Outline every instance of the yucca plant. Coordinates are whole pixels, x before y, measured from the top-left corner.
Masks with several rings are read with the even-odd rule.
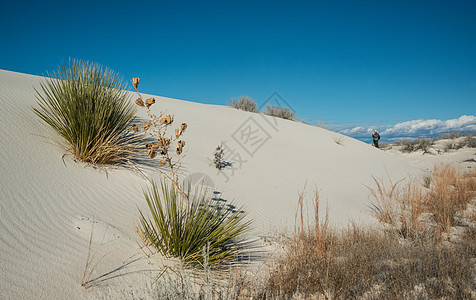
[[[245,221],[246,214],[225,202],[213,200],[205,189],[198,190],[192,195],[187,191],[190,201],[190,208],[188,218],[186,218],[186,202],[183,195],[178,192],[176,188],[169,188],[167,183],[161,181],[160,189],[155,182],[151,188],[143,192],[152,216],[147,218],[140,210],[140,221],[139,230],[144,233],[145,242],[153,246],[164,256],[178,258],[189,265],[200,265],[204,263],[202,251],[205,245],[208,249],[208,265],[213,266],[221,266],[225,263],[233,261],[242,251],[246,243],[245,236],[251,226],[251,221]]]
[[[61,65],[57,73],[55,72],[41,84],[41,92],[37,91],[38,107],[33,108],[34,112],[61,137],[67,150],[73,154],[76,159],[86,162],[96,164],[121,163],[127,160],[137,151],[140,138],[129,130],[129,124],[134,118],[137,109],[130,102],[125,86],[117,73],[108,69],[104,69],[98,64],[76,60],[69,60],[69,62]]]

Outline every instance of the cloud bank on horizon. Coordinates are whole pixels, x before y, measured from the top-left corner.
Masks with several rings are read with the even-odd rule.
[[[339,133],[359,139],[367,139],[372,133],[374,129],[380,132],[381,136],[389,140],[404,138],[433,137],[443,134],[453,132],[464,133],[472,133],[476,132],[476,116],[472,115],[463,115],[457,119],[443,120],[433,119],[425,120],[421,119],[403,122],[392,125],[369,127],[358,126],[356,127],[338,130]]]

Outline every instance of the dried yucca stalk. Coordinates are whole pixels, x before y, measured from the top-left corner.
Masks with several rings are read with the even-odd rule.
[[[164,115],[157,116],[151,113],[150,107],[157,102],[154,98],[149,98],[144,101],[138,90],[138,87],[140,80],[139,78],[133,78],[132,82],[135,90],[139,97],[135,102],[140,107],[145,107],[149,118],[148,122],[142,125],[143,132],[157,139],[157,144],[147,143],[145,146],[148,156],[151,158],[159,157],[159,166],[168,166],[168,172],[162,172],[172,183],[174,187],[181,195],[185,197],[187,204],[185,223],[187,222],[190,207],[188,195],[183,190],[178,183],[179,182],[177,173],[180,166],[181,158],[185,144],[184,140],[178,140],[184,133],[187,127],[187,123],[181,123],[180,128],[174,129],[175,135],[168,136],[168,129],[173,123],[174,119],[173,115],[162,116]],[[169,149],[173,143],[177,143],[175,154],[171,155]],[[132,128],[132,130],[139,133],[139,126],[135,123]]]

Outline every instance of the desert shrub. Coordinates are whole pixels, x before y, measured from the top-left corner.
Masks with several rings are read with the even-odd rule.
[[[204,264],[204,258],[202,251],[205,246],[208,250],[208,265],[218,266],[237,258],[242,251],[245,244],[244,236],[251,226],[250,221],[244,222],[246,214],[239,209],[235,209],[232,204],[228,204],[223,201],[214,201],[205,190],[197,191],[193,196],[187,195],[190,200],[190,209],[187,217],[185,198],[174,188],[169,188],[166,183],[162,182],[160,191],[156,184],[152,184],[152,188],[144,193],[152,218],[147,217],[140,211],[140,231],[144,233],[147,241],[166,257],[177,257],[189,265]]]
[[[104,69],[99,65],[82,61],[70,60],[68,64],[64,64],[59,68],[58,73],[55,73],[41,85],[42,94],[37,90],[38,106],[32,110],[61,137],[67,150],[73,154],[76,159],[93,164],[100,164],[124,162],[132,156],[137,150],[138,138],[130,132],[128,126],[133,119],[136,111],[130,102],[121,80],[116,73],[108,69]]]
[[[278,106],[274,106],[269,104],[268,105],[263,112],[264,114],[269,115],[271,116],[295,121],[296,120],[296,116],[294,112],[287,108]]]
[[[230,100],[230,106],[236,109],[237,109],[250,112],[258,112],[258,108],[255,102],[251,97],[247,96],[241,96],[237,99],[236,97]]]
[[[423,138],[419,138],[415,140],[416,145],[417,149],[418,150],[422,150],[424,154],[427,153],[429,153],[429,148],[430,148],[432,144],[432,140],[431,139]]]
[[[457,148],[457,143],[453,142],[455,141],[450,140],[450,141],[445,142],[444,147],[444,151],[447,152],[450,150],[456,150]]]
[[[462,136],[462,134],[457,132],[449,132],[451,133],[444,134],[440,136],[440,139],[454,139],[458,138]]]
[[[392,149],[392,144],[385,142],[379,142],[379,148],[383,150],[388,150]]]
[[[408,153],[414,152],[415,150],[415,144],[409,139],[403,139],[403,140],[396,142],[398,143],[396,144],[401,146],[401,152]]]
[[[474,136],[467,136],[465,139],[465,145],[469,148],[476,148],[476,137]]]
[[[424,154],[429,153],[430,153],[429,150],[433,142],[431,139],[423,138],[419,138],[414,140],[406,139],[400,140],[396,142],[396,144],[401,146],[401,152],[408,153],[414,152],[420,150],[422,150]]]

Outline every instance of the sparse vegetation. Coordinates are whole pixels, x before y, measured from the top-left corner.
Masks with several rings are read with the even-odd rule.
[[[379,148],[383,150],[387,150],[392,149],[392,144],[385,142],[381,142],[380,140],[379,144]]]
[[[433,142],[433,140],[432,139],[422,138],[417,138],[419,139],[412,140],[408,139],[404,139],[396,142],[395,144],[401,146],[401,152],[408,153],[414,152],[419,150],[423,151],[423,154],[427,154],[430,153],[429,150]]]
[[[468,136],[466,137],[465,138],[465,146],[467,146],[469,148],[476,148],[476,136]]]
[[[296,120],[296,114],[289,109],[284,107],[276,106],[275,106],[268,104],[268,106],[264,109],[263,113],[271,116],[294,121]]]
[[[246,271],[233,269],[217,278],[205,270],[201,279],[192,281],[186,271],[165,273],[159,279],[155,295],[169,299],[215,298],[220,299],[473,299],[476,292],[474,277],[476,250],[476,226],[466,226],[458,241],[441,239],[441,230],[434,229],[422,216],[438,214],[432,205],[424,203],[439,195],[447,194],[446,200],[455,196],[462,204],[474,198],[476,187],[476,172],[462,173],[449,166],[435,166],[427,194],[416,179],[387,184],[382,180],[376,180],[377,188],[373,194],[389,205],[378,207],[377,216],[383,223],[399,222],[404,225],[397,230],[385,228],[361,228],[353,222],[347,229],[335,229],[328,221],[328,210],[320,219],[319,206],[319,196],[316,190],[313,197],[314,217],[312,222],[306,222],[304,190],[299,196],[294,233],[279,244],[279,250],[257,271]],[[451,202],[456,211],[465,207],[455,202]],[[476,222],[474,215],[468,214],[468,221]],[[443,227],[439,221],[436,226]]]
[[[121,80],[116,73],[108,69],[104,69],[99,65],[82,61],[70,60],[68,64],[64,64],[59,68],[58,73],[55,73],[41,85],[42,92],[37,91],[38,107],[33,108],[34,112],[62,138],[62,143],[68,151],[77,159],[84,162],[95,164],[108,164],[123,163],[129,160],[138,150],[140,139],[128,130],[130,123],[134,118],[136,110],[130,102]]]
[[[251,97],[247,96],[241,96],[237,99],[236,97],[230,100],[230,106],[236,109],[237,109],[250,112],[257,112],[259,111],[257,106],[255,102]]]
[[[174,116],[161,113],[158,117],[152,113],[150,107],[156,102],[154,98],[150,98],[144,101],[138,90],[139,78],[133,78],[133,86],[139,97],[136,101],[137,105],[146,109],[150,120],[142,125],[143,133],[148,135],[155,139],[158,143],[146,143],[145,148],[151,159],[159,157],[159,167],[168,167],[168,172],[160,171],[163,176],[170,182],[170,187],[166,181],[162,181],[160,190],[153,182],[151,188],[144,193],[152,218],[147,217],[140,210],[140,224],[136,230],[146,246],[154,246],[163,256],[179,258],[187,265],[204,264],[204,257],[201,251],[205,245],[209,248],[209,258],[206,263],[214,266],[218,266],[238,258],[245,244],[243,239],[250,226],[250,221],[244,222],[246,214],[240,209],[236,210],[233,204],[226,204],[226,202],[213,200],[206,190],[197,191],[191,196],[190,186],[186,192],[184,186],[179,184],[178,175],[185,144],[182,138],[187,127],[187,123],[182,123],[179,128],[175,129],[174,135],[169,135],[168,130],[174,121]],[[178,146],[172,155],[170,150],[174,143]],[[132,128],[135,132],[139,132],[139,126],[135,123]]]
[[[467,227],[459,242],[446,246],[442,246],[438,231],[428,231],[424,234],[413,234],[407,243],[402,242],[402,237],[405,241],[411,236],[403,237],[400,232],[370,229],[361,229],[354,224],[346,230],[334,230],[326,221],[320,222],[317,209],[315,212],[315,221],[303,228],[303,216],[296,224],[296,234],[287,240],[284,246],[285,252],[271,264],[271,271],[265,274],[266,282],[261,288],[260,299],[296,298],[331,299],[471,299],[476,292],[473,276],[476,252],[476,227]],[[417,204],[413,212],[416,216],[426,208],[418,204],[423,195],[418,183],[414,181],[404,189],[403,193],[407,196],[405,204],[406,209],[412,209],[411,204]],[[403,199],[397,183],[387,188],[381,185],[378,194],[387,197]],[[448,170],[437,168],[435,177],[441,177],[445,183],[451,185],[452,181],[446,181],[454,175],[447,175]],[[407,218],[406,212],[400,210],[396,220]],[[388,220],[388,215],[394,215],[390,213],[378,215],[382,220]],[[476,184],[472,181],[467,181],[467,190]],[[317,193],[314,202],[318,199]]]
[[[328,230],[325,246],[325,255],[320,254],[320,248],[313,231],[294,238],[287,243],[285,254],[275,262],[267,282],[259,299],[297,298],[326,299],[470,299],[475,288],[472,276],[473,259],[476,249],[474,239],[466,239],[463,243],[449,247],[442,247],[435,241],[422,241],[418,243],[403,244],[394,236],[365,229],[354,228],[341,231]]]
[[[394,143],[396,146],[400,146],[400,151],[404,153],[408,153],[415,152],[421,150],[425,154],[431,154],[431,149],[439,153],[442,151],[447,152],[451,150],[457,150],[465,147],[472,148],[476,148],[476,137],[472,134],[466,134],[452,133],[433,138],[403,139],[395,141]],[[435,143],[440,140],[443,140],[443,148],[435,148]]]
[[[436,224],[430,229],[436,232],[444,232],[448,233],[452,226],[458,225],[455,218],[457,212],[465,209],[475,196],[476,188],[476,175],[475,171],[463,173],[451,165],[436,165],[430,177],[424,180],[429,187],[429,191],[423,191],[419,183],[415,180],[408,180],[402,185],[402,181],[394,183],[389,179],[387,184],[383,179],[374,179],[376,185],[376,189],[370,189],[374,199],[373,204],[373,209],[379,221],[389,224],[403,237],[412,237],[424,234],[428,227],[428,222],[422,222],[421,218],[424,213],[427,213],[422,217],[433,219]]]

